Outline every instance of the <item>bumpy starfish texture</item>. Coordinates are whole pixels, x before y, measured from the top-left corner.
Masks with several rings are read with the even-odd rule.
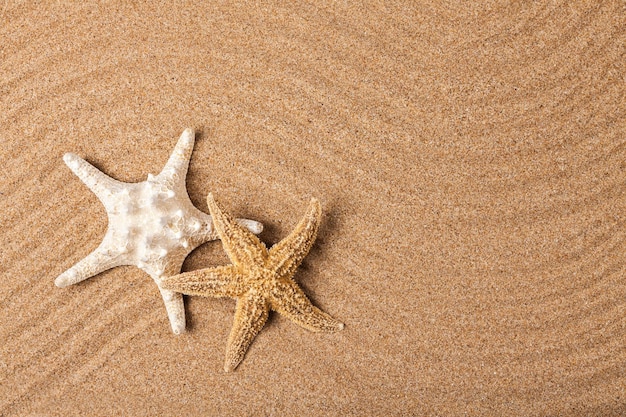
[[[64,155],[64,162],[95,194],[105,207],[108,218],[108,229],[100,245],[86,257],[56,278],[55,283],[58,287],[65,287],[82,281],[108,269],[122,265],[135,265],[150,275],[158,285],[164,302],[173,332],[180,335],[185,329],[185,315],[182,295],[160,287],[161,278],[180,273],[185,258],[194,249],[205,242],[218,238],[210,216],[197,209],[191,202],[186,190],[185,178],[194,144],[194,130],[186,129],[182,134],[172,154],[162,171],[156,177],[149,173],[147,180],[139,183],[124,183],[111,178],[75,154],[69,153]],[[256,221],[242,219],[237,221],[255,233],[259,233],[263,226]]]
[[[276,311],[303,327],[316,332],[333,332],[343,329],[344,325],[313,305],[293,279],[294,274],[315,241],[321,216],[321,205],[316,199],[312,199],[306,214],[291,234],[269,250],[258,238],[235,222],[233,218],[221,208],[209,193],[208,204],[216,229],[224,248],[233,264],[189,272],[166,278],[162,282],[162,287],[189,295],[237,298],[237,303],[234,324],[228,340],[224,370],[228,372],[234,370],[242,360],[248,348],[267,320],[270,310]]]

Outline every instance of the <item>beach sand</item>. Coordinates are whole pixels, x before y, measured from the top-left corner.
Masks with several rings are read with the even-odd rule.
[[[0,416],[286,415],[291,416],[626,415],[626,97],[626,11],[622,2],[390,2],[160,2],[135,6],[122,2],[0,2]],[[158,289],[150,277],[136,267],[119,267],[67,288],[55,288],[53,279],[97,247],[107,228],[106,212],[97,198],[62,162],[63,153],[74,152],[117,180],[136,183],[161,170],[184,128],[196,129],[196,143],[186,180],[190,198],[199,209],[207,213],[206,196],[211,191],[233,215],[258,220],[266,226],[260,237],[269,246],[286,236],[301,218],[311,196],[322,201],[323,218],[318,240],[294,277],[315,304],[347,325],[334,335],[309,332],[274,312],[235,373],[223,373],[223,361],[236,301],[186,296],[187,333],[173,335]],[[230,263],[218,240],[201,246],[186,259],[184,271]]]

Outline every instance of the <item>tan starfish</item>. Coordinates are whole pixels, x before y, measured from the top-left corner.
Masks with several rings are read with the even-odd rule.
[[[268,250],[259,239],[239,224],[215,202],[213,195],[209,194],[207,200],[214,226],[233,265],[204,269],[163,278],[161,282],[162,288],[179,292],[184,294],[217,297],[232,297],[237,299],[237,303],[233,326],[228,340],[224,370],[228,372],[236,368],[243,358],[252,341],[263,327],[271,310],[277,311],[302,327],[317,332],[333,332],[343,329],[344,325],[314,306],[293,279],[295,272],[315,241],[321,216],[321,206],[317,199],[312,199],[306,214],[289,236]]]

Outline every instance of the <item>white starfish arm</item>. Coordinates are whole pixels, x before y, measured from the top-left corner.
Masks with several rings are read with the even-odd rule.
[[[227,372],[234,370],[242,360],[250,345],[256,336],[263,327],[269,316],[269,307],[264,298],[255,292],[251,292],[238,299],[233,325],[227,345],[226,355],[224,369]]]
[[[65,287],[82,281],[121,264],[118,255],[109,250],[105,240],[101,245],[83,259],[60,275],[55,280],[55,285],[59,287]]]
[[[159,175],[166,182],[180,186],[185,190],[185,181],[189,163],[193,149],[195,140],[195,134],[193,129],[188,128],[183,131],[169,159]]]
[[[77,155],[72,153],[66,153],[63,158],[68,167],[79,177],[98,198],[103,204],[108,212],[113,208],[112,199],[109,197],[116,191],[128,185],[116,180],[108,176],[100,171],[92,165]]]
[[[163,299],[173,333],[180,334],[184,332],[186,323],[185,318],[184,302],[181,294],[173,291],[162,289],[159,285],[159,289]]]
[[[239,218],[235,220],[237,223],[246,228],[251,232],[256,235],[260,234],[263,230],[263,226],[260,222],[248,219],[241,219]]]
[[[194,248],[205,242],[219,239],[219,236],[213,223],[212,217],[198,210],[197,213],[197,217],[201,222],[197,232],[192,234],[190,242]],[[251,232],[258,235],[263,231],[263,224],[257,221],[246,219],[236,219],[236,222],[247,229]]]

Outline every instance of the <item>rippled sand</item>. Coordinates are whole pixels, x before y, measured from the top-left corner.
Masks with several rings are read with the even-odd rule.
[[[213,4],[198,2],[132,6],[114,4],[24,3],[10,0],[0,6],[0,415],[518,415],[626,415],[626,87],[626,12],[622,2],[552,2],[544,4],[405,2],[322,2]],[[235,305],[233,300],[187,298],[188,333],[174,337],[153,280],[136,268],[119,267],[65,290],[54,287],[54,278],[98,246],[108,224],[103,206],[61,161],[64,152],[74,152],[115,178],[131,183],[160,170],[182,129],[189,126],[199,132],[186,183],[193,203],[206,213],[205,196],[211,191],[237,216],[259,220],[267,226],[260,238],[271,245],[293,229],[311,195],[321,199],[324,213],[319,239],[295,278],[317,306],[347,324],[343,333],[315,335],[274,314],[252,345],[242,366],[231,375],[222,373],[222,359]],[[228,263],[218,241],[203,245],[186,260],[184,271]]]

